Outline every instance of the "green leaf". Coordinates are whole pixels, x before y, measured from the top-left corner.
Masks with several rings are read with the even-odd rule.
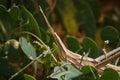
[[[2,5],[0,5],[0,20],[4,19],[8,17],[8,13],[6,7]]]
[[[106,69],[105,69],[102,76],[101,76],[100,80],[119,80],[119,76],[118,72],[110,68]]]
[[[68,49],[74,52],[78,52],[80,49],[80,44],[78,40],[74,37],[70,36],[67,36],[67,43]]]
[[[81,68],[81,72],[84,74],[79,77],[83,80],[98,80],[99,76],[97,70],[92,66],[84,66]]]
[[[47,55],[43,57],[42,56],[39,60],[40,63],[44,64],[46,72],[47,75],[49,71],[51,67],[51,66],[53,59],[52,61],[52,56],[51,55],[46,53]]]
[[[9,14],[10,14],[11,19],[15,21],[18,21],[20,13],[18,6],[13,6],[10,10]]]
[[[33,76],[26,74],[24,74],[25,80],[36,80]]]
[[[62,76],[63,78],[64,76],[65,80],[70,80],[77,77],[81,75],[82,73],[70,64],[68,64],[64,62],[63,65],[65,66],[57,66],[54,68],[54,72],[50,75],[51,78],[55,78],[59,80],[62,80]]]
[[[68,71],[65,71],[61,72],[56,72],[51,74],[50,76],[51,78],[55,78],[59,80],[61,77],[62,76],[67,75],[65,74],[70,74],[72,72]]]
[[[78,77],[78,76],[82,75],[82,72],[81,72],[77,69],[71,65],[69,64],[67,65],[66,66],[68,71],[70,71],[70,73],[66,75],[67,80]]]
[[[81,68],[81,72],[82,70],[83,74],[87,74],[92,72],[93,71],[93,72],[97,72],[97,71],[94,67],[90,66],[84,66]],[[91,69],[90,70],[90,68],[91,68]],[[91,70],[92,70],[92,71],[91,71]]]
[[[59,53],[59,50],[57,44],[55,44],[55,41],[52,46],[53,48],[53,54],[55,55]]]
[[[1,5],[0,6],[0,16],[1,26],[0,35],[4,35],[5,36],[0,36],[0,38],[4,40],[4,41],[10,39],[12,36],[12,39],[15,35],[14,36],[16,29],[17,28],[20,26],[21,18],[20,20],[21,16],[19,15],[20,13],[20,11],[18,7],[16,6],[14,6],[10,8],[7,10],[7,8],[5,6]]]
[[[98,55],[98,47],[95,41],[88,37],[85,37],[83,40],[83,47],[81,51],[79,52],[82,53],[84,52],[90,54],[87,56],[94,58],[96,58]]]
[[[101,13],[100,10],[101,12],[100,8],[101,8],[100,2],[97,0],[85,0],[87,1],[89,6],[90,6],[91,9],[94,14],[96,20],[97,22],[99,18]]]
[[[36,52],[34,47],[29,43],[27,41],[24,37],[20,37],[19,41],[20,43],[20,45],[23,51],[28,57],[28,58],[32,60],[36,58]]]
[[[96,23],[94,15],[90,5],[88,4],[87,0],[72,0],[74,4],[74,6],[75,6],[77,10],[75,15],[74,15],[76,22],[81,30],[85,31],[87,34],[87,36],[92,37],[90,38],[95,39],[96,27]]]
[[[101,37],[103,41],[109,40],[109,44],[108,45],[114,48],[116,47],[119,41],[119,31],[113,27],[111,26],[106,26],[106,27],[102,29],[101,33]]]
[[[6,76],[10,77],[12,74],[16,73],[17,70],[18,72],[18,67],[21,68],[26,64],[24,64],[24,60],[25,60],[27,64],[27,61],[25,57],[24,57],[22,52],[19,46],[19,42],[18,41],[14,39],[11,39],[7,41],[3,44],[5,45],[0,45],[1,46],[0,59],[0,66],[1,64],[0,69],[0,77],[5,75]],[[21,76],[19,75],[14,79],[16,79]],[[2,79],[0,78],[0,80],[4,80]],[[20,66],[21,61],[22,63]],[[22,76],[21,79],[23,79]],[[10,63],[12,64],[9,64]]]
[[[27,43],[27,42],[25,38],[24,37],[20,37],[19,41],[20,43],[21,48],[25,54],[29,59],[33,60],[37,57],[35,49],[32,45],[33,44]],[[37,71],[37,61],[35,61],[34,64],[35,74]]]
[[[35,33],[40,39],[41,37],[41,35],[38,23],[37,22],[31,13],[23,6],[21,6],[21,11],[23,19],[27,22],[28,20],[28,24],[26,24],[27,29],[31,32]]]
[[[60,15],[58,17],[60,16],[61,19],[62,21],[61,22],[63,23],[64,29],[67,31],[68,34],[71,34],[76,32],[78,28],[78,26],[75,19],[74,19],[75,13],[76,13],[76,9],[73,3],[72,0],[58,0],[58,4],[57,4],[57,11],[58,11],[58,15]],[[70,10],[70,9],[72,9]],[[72,11],[71,10],[72,10]]]

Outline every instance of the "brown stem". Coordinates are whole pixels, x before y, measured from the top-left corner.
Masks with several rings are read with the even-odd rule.
[[[107,56],[107,58],[113,55],[119,51],[120,51],[120,47],[118,47],[118,48],[113,50],[106,54],[106,56],[105,58],[105,55],[103,55],[95,59],[96,60],[101,61],[105,59]]]
[[[96,65],[97,68],[100,68],[111,62],[119,57],[120,57],[120,51],[118,52],[105,60]]]

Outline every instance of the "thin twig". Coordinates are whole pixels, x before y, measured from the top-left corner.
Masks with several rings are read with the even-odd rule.
[[[21,69],[10,77],[8,80],[11,80],[15,77],[20,73],[30,66],[32,64],[33,64],[34,61],[31,61],[31,62]]]
[[[11,80],[23,71],[31,65],[36,61],[40,62],[39,61],[38,59],[44,55],[45,54],[40,54],[39,56],[34,59],[28,64],[17,72],[11,76],[8,80]]]
[[[107,64],[111,62],[119,57],[120,57],[120,51],[118,52],[105,60],[96,65],[97,68],[99,68],[103,67]]]
[[[42,13],[47,24],[49,29],[49,28],[55,40],[55,41],[57,43],[58,47],[61,52],[61,54],[58,54],[60,58],[64,59],[67,58],[67,60],[69,60],[69,62],[71,62],[75,67],[77,67],[78,69],[80,68],[80,61],[82,59],[82,56],[78,54],[75,53],[69,50],[65,47],[64,43],[62,41],[59,36],[57,35],[57,33],[55,33],[46,16],[45,15],[42,9],[41,9],[41,7],[40,8],[41,13]],[[92,59],[92,58],[87,57],[87,62],[85,58],[84,57],[82,62],[84,65],[85,63],[90,63],[90,65],[96,65],[98,67],[100,66],[100,67],[105,67],[106,66],[110,68],[117,68],[117,70],[119,70],[120,71],[120,68],[117,67],[118,67],[110,64],[108,64],[110,62],[113,60],[119,57],[117,57],[119,55],[120,56],[120,54],[117,55],[117,56],[112,56],[113,54],[116,54],[117,52],[120,51],[120,47],[106,54],[107,57],[108,57],[108,59],[102,63],[102,66],[101,66],[101,64],[98,64],[98,63],[100,63],[101,61],[105,59],[105,56],[103,55],[95,59]],[[110,56],[112,57],[109,59]],[[97,63],[98,65],[96,65]],[[109,61],[109,60],[111,60]],[[107,65],[106,65],[107,64]]]
[[[119,51],[120,51],[120,47],[117,48],[107,53],[106,56],[107,58],[115,54]],[[105,59],[105,56],[103,55],[101,56],[100,56],[94,60],[96,60],[101,61]]]
[[[55,40],[56,44],[57,44],[59,49],[61,52],[61,56],[65,55],[67,55],[64,53],[67,53],[66,48],[62,41],[55,31],[53,29],[48,20],[43,11],[41,7],[39,6],[41,12],[48,26],[48,27],[52,34]],[[67,56],[63,56],[65,57]],[[59,55],[60,55],[60,54],[59,53]]]
[[[49,47],[40,39],[38,38],[40,37],[38,37],[34,34],[30,32],[29,32],[24,31],[20,33],[25,33],[31,35],[37,39],[40,43],[42,43],[43,46],[47,49],[49,54],[51,54],[51,55],[57,64],[57,62],[58,62],[54,55],[52,53]]]

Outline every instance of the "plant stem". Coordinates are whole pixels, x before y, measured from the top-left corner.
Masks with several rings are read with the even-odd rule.
[[[101,62],[96,65],[97,68],[100,68],[104,66],[114,60],[118,58],[119,56],[120,58],[120,51],[110,57],[108,58],[106,58],[108,59]]]
[[[31,61],[31,62],[21,69],[16,73],[11,76],[8,80],[11,80],[20,73],[30,66],[34,61]]]

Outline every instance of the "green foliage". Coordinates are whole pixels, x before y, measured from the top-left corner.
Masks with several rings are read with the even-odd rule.
[[[106,17],[105,16],[105,22],[99,25],[97,24],[100,16],[100,3],[96,0],[58,0],[57,3],[54,3],[56,6],[53,5],[54,0],[50,2],[46,2],[50,0],[25,0],[27,1],[21,0],[0,0],[0,80],[33,80],[37,80],[38,77],[42,76],[41,80],[52,80],[56,79],[59,80],[119,80],[119,76],[118,72],[110,68],[103,70],[103,73],[98,73],[98,70],[93,66],[83,66],[80,70],[75,68],[75,67],[68,62],[63,62],[59,57],[58,53],[60,53],[59,47],[56,43],[53,36],[49,31],[46,24],[44,19],[39,10],[39,5],[42,6],[43,10],[48,18],[49,18],[51,24],[57,26],[52,28],[57,29],[64,32],[65,34],[66,35],[62,35],[63,43],[66,39],[66,44],[68,49],[72,51],[81,55],[84,53],[87,56],[94,58],[98,57],[98,53],[101,54],[99,51],[104,44],[98,44],[95,42],[96,38],[96,29],[100,29],[101,31],[99,36],[100,36],[103,41],[109,40],[109,44],[106,44],[113,48],[117,48],[120,44],[119,39],[120,34],[119,31],[119,18],[116,22],[115,20],[111,18]],[[102,26],[105,25],[109,25],[106,21],[108,18],[108,22],[113,21],[112,26]],[[43,73],[41,75],[39,70],[41,70],[44,69]],[[65,37],[68,33],[70,36]],[[39,65],[43,65],[42,69]],[[117,18],[118,17],[119,13],[117,13]],[[59,27],[63,29],[63,30],[59,29]],[[80,37],[75,37],[74,35],[78,36]],[[30,71],[26,71],[30,69]],[[66,38],[65,40],[63,39]],[[27,75],[30,74],[32,75]]]
[[[38,24],[30,12],[23,6],[21,6],[21,13],[23,18],[26,23],[26,25],[24,26],[28,27],[25,29],[29,29],[27,30],[35,34],[40,38],[41,38],[41,36],[39,26]]]
[[[119,76],[118,72],[110,68],[109,68],[105,70],[104,71],[100,79],[101,80],[119,80]]]
[[[64,80],[62,79],[67,80],[72,80],[72,79],[77,77],[81,75],[82,73],[71,65],[72,64],[67,63],[63,63],[62,66],[57,66],[54,68],[54,72],[50,75],[51,78],[55,78],[59,80]]]
[[[20,45],[23,51],[26,55],[28,58],[32,60],[36,58],[36,53],[35,48],[31,45],[33,44],[27,43],[27,42],[25,38],[23,37],[22,37],[19,39]]]
[[[19,40],[21,48],[28,58],[32,60],[36,59],[37,55],[35,49],[32,45],[31,43],[27,43],[26,39],[23,37],[22,36]],[[37,61],[35,61],[34,64],[35,74],[37,71]]]
[[[11,9],[7,10],[5,6],[1,5],[0,6],[0,18],[1,24],[0,22],[1,26],[1,30],[0,35],[1,41],[5,41],[11,37],[14,37],[13,35],[11,36],[11,35],[16,28],[17,27],[20,25],[20,21],[21,21],[19,17],[19,8],[16,6],[11,7]],[[2,36],[3,35],[5,36]]]
[[[92,66],[83,66],[81,70],[83,74],[81,77],[82,80],[98,80],[99,78],[99,76],[97,70]]]
[[[119,31],[115,28],[111,26],[106,26],[108,27],[103,28],[101,32],[101,37],[103,41],[109,40],[107,41],[109,41],[108,45],[114,48],[118,46],[117,45],[119,41]]]
[[[96,29],[96,25],[95,18],[94,16],[91,8],[87,1],[87,0],[82,1],[84,0],[73,0],[74,5],[76,8],[77,9],[75,17],[77,23],[80,28],[80,29],[85,30],[88,36],[94,39],[95,37],[95,35],[96,31],[95,33]]]
[[[23,53],[22,55],[22,52],[19,46],[19,42],[17,40],[13,39],[9,40],[8,40],[1,49],[2,49],[0,53],[0,66],[1,64],[0,69],[0,77],[3,77],[3,79],[6,78],[8,78],[17,71],[21,68],[23,68],[21,67],[29,61],[27,60],[26,62],[26,57],[25,57]],[[19,78],[20,76],[22,80],[23,78],[21,74],[20,75],[15,78],[15,79],[19,80]]]
[[[78,28],[79,28],[86,31],[87,35],[92,38],[94,39],[95,38],[96,24],[94,16],[89,4],[88,4],[87,0],[76,0],[78,1],[74,0],[58,0],[57,9],[59,13],[62,18],[63,25],[66,30],[68,33],[69,34],[76,32]]]
[[[88,56],[93,57],[91,58],[96,58],[98,55],[98,47],[95,41],[88,37],[85,37],[83,40],[83,46],[80,52],[83,53],[84,53],[84,52],[88,54]]]
[[[33,76],[26,74],[24,74],[25,80],[36,80]]]
[[[68,38],[67,36],[67,41],[68,49],[69,49],[74,52],[76,52],[80,54],[86,53],[87,55],[93,58],[96,58],[98,55],[98,49],[97,45],[95,41],[88,37],[86,37],[83,39],[83,43],[81,46],[78,40],[76,38],[69,36]]]
[[[71,36],[67,36],[67,43],[68,49],[74,52],[79,52],[81,46],[80,45],[80,44],[76,38]]]

